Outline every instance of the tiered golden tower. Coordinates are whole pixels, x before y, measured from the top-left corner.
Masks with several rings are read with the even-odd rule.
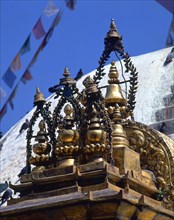
[[[93,78],[89,76],[83,81],[84,89],[79,92],[74,79],[70,77],[70,73],[66,67],[54,96],[58,100],[56,108],[51,113],[50,108],[51,103],[46,102],[38,87],[34,99],[35,111],[31,119],[27,135],[27,149],[26,164],[28,172],[21,177],[20,184],[10,184],[11,188],[19,194],[19,198],[11,199],[4,213],[0,212],[3,220],[12,219],[59,219],[86,220],[109,219],[166,220],[172,220],[174,215],[174,142],[165,136],[143,124],[134,121],[133,112],[135,105],[135,98],[138,74],[128,54],[124,50],[121,38],[116,28],[114,21],[112,19],[110,29],[106,36],[104,51],[99,61],[99,65]],[[104,74],[104,67],[111,51],[123,58],[126,70],[130,74],[130,78],[126,81],[123,76],[122,81],[116,67],[116,63],[112,60],[108,76],[108,83],[105,96],[103,97],[99,83]],[[129,91],[123,91],[127,94],[124,97],[121,84],[129,83]],[[38,122],[39,131],[35,132],[32,127]]]

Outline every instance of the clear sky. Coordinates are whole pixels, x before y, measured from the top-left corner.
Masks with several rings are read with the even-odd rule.
[[[62,18],[55,30],[49,42],[40,54],[36,62],[31,69],[33,80],[27,82],[27,84],[19,83],[17,93],[14,102],[14,111],[9,106],[6,115],[2,118],[0,130],[4,133],[27,113],[33,106],[33,99],[37,85],[46,98],[50,95],[48,88],[58,83],[59,79],[62,75],[65,67],[67,66],[72,76],[75,76],[81,67],[85,75],[97,67],[99,58],[102,53],[104,46],[104,38],[109,29],[111,17],[115,20],[116,25],[119,32],[123,37],[123,44],[131,56],[135,56],[164,48],[170,24],[173,16],[164,8],[154,0],[95,0],[77,0],[75,10],[69,10],[66,6],[64,1],[55,0],[55,5],[63,10]],[[0,0],[0,29],[0,68],[1,78],[30,33],[38,19],[42,14],[49,0]],[[21,59],[22,67],[16,74],[19,79],[23,73],[42,40],[36,40],[32,34],[31,39],[31,51],[24,55]],[[1,87],[6,91],[7,95],[2,101],[1,108],[10,94],[11,91],[1,79]],[[48,18],[43,15],[42,22],[47,32],[53,18]]]

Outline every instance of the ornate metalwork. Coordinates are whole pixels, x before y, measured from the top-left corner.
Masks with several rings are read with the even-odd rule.
[[[168,147],[161,137],[153,130],[148,127],[147,126],[140,123],[130,121],[129,123],[130,124],[125,127],[130,143],[130,148],[134,150],[140,154],[141,160],[141,165],[143,169],[147,169],[151,171],[155,174],[157,183],[160,190],[167,190],[169,185],[174,185],[173,173],[172,171],[174,166],[174,162],[170,161],[171,153],[167,151]]]
[[[40,114],[46,122],[48,131],[50,138],[50,142],[51,146],[54,142],[55,140],[55,135],[52,131],[53,125],[51,116],[51,112],[49,110],[50,104],[49,102],[45,104],[45,100],[43,95],[40,91],[39,88],[36,88],[36,94],[34,98],[34,104],[36,107],[36,109],[31,119],[30,120],[29,127],[27,131],[27,152],[26,162],[27,170],[30,174],[31,170],[30,159],[32,155],[32,149],[31,140],[34,136],[33,135],[33,127],[35,124],[38,118]]]
[[[135,99],[135,95],[137,91],[138,86],[138,73],[136,70],[135,66],[134,66],[128,53],[124,51],[124,47],[122,42],[122,38],[119,34],[116,28],[116,26],[113,19],[111,21],[110,29],[106,36],[104,41],[105,47],[101,57],[100,58],[99,62],[99,66],[97,69],[96,73],[93,78],[96,83],[98,84],[102,78],[106,73],[104,71],[104,67],[112,52],[116,53],[115,54],[118,59],[117,53],[120,55],[123,60],[125,64],[126,69],[125,71],[126,73],[130,73],[130,78],[129,83],[130,83],[128,95],[127,106],[127,110],[126,108],[127,114],[129,114],[130,115],[132,119],[134,119],[133,115],[133,111],[135,107],[136,102]],[[127,94],[127,82],[124,77],[123,72],[122,74],[126,88],[126,96]]]
[[[139,192],[143,189],[143,195],[156,197],[157,200],[161,200],[164,207],[172,210],[174,207],[173,200],[174,196],[174,163],[171,151],[161,136],[156,132],[141,123],[134,122],[133,118],[133,111],[135,107],[135,95],[137,90],[138,78],[138,74],[128,54],[124,50],[122,39],[117,30],[113,19],[109,30],[104,41],[105,47],[102,55],[99,61],[99,66],[93,78],[89,76],[83,81],[84,89],[79,93],[76,84],[76,80],[70,77],[69,68],[65,68],[63,76],[60,80],[59,84],[50,88],[49,90],[56,93],[55,97],[58,101],[52,113],[49,109],[51,104],[46,102],[38,87],[34,99],[34,103],[36,109],[32,116],[27,134],[27,165],[31,174],[26,177],[35,184],[44,182],[50,184],[56,189],[57,186],[62,187],[64,179],[68,186],[77,182],[82,187],[88,183],[99,182],[111,184],[120,187],[125,184],[127,191],[129,187]],[[130,82],[128,97],[124,97],[121,90],[118,71],[113,60],[111,66],[108,75],[109,79],[105,97],[103,97],[101,89],[98,86],[100,80],[105,75],[104,68],[106,62],[109,58],[111,52],[118,54],[122,57],[126,68],[126,72],[130,72],[130,80],[126,81],[123,74],[124,83]],[[33,127],[40,115],[42,119],[39,125],[39,130],[36,136],[33,135]],[[31,145],[31,139],[35,137],[38,143]],[[30,163],[34,165],[34,169],[30,170]]]

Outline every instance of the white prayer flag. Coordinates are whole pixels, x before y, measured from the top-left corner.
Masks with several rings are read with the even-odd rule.
[[[56,6],[53,0],[50,0],[47,6],[44,11],[44,14],[48,17],[52,16],[57,13],[58,13],[59,10]]]

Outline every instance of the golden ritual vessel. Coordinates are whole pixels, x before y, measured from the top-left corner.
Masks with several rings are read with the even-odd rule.
[[[2,220],[29,220],[33,219],[52,220],[168,220],[174,219],[174,143],[171,139],[141,123],[134,121],[133,112],[136,103],[135,96],[137,91],[138,73],[129,56],[125,51],[122,43],[122,39],[117,30],[114,22],[112,19],[109,31],[105,38],[105,46],[104,51],[99,61],[99,65],[93,78],[89,76],[83,81],[84,89],[80,93],[76,85],[76,81],[71,76],[66,67],[63,76],[55,91],[55,97],[58,101],[53,113],[49,110],[51,103],[46,102],[38,87],[34,99],[35,111],[31,119],[27,134],[27,150],[26,161],[27,173],[21,176],[19,184],[10,184],[10,186],[19,197],[10,199],[7,206],[0,209],[0,216]],[[114,60],[111,64],[108,74],[108,83],[105,96],[103,97],[99,83],[105,74],[104,67],[112,51],[123,59],[126,71],[130,76],[129,80],[121,79]],[[37,121],[39,129],[37,132],[32,128]],[[129,83],[129,92],[126,86],[120,86]]]

